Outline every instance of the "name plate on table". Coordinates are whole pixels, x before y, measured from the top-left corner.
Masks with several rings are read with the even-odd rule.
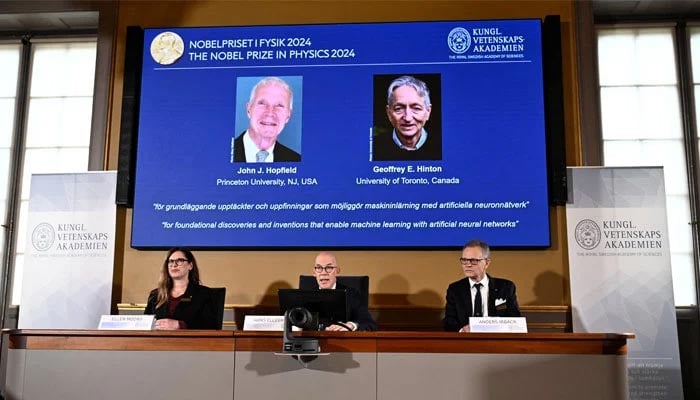
[[[485,333],[527,333],[526,317],[470,317],[469,320],[470,332]]]
[[[243,330],[268,331],[284,331],[284,316],[256,315],[245,315]]]
[[[284,316],[256,315],[245,315],[243,330],[264,331],[284,331]],[[292,331],[298,331],[300,330],[297,326],[292,326]]]
[[[152,330],[155,322],[154,315],[102,315],[98,327],[99,330]]]

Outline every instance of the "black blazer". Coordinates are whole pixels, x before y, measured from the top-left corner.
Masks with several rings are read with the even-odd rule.
[[[336,289],[342,290],[346,290],[346,296],[349,313],[349,321],[353,322],[357,324],[357,331],[374,331],[378,330],[378,326],[370,314],[367,307],[362,304],[360,293],[354,289],[336,282]],[[313,289],[319,289],[316,281],[313,286]]]
[[[469,317],[472,316],[472,304],[470,287],[470,283],[467,277],[449,285],[446,296],[446,302],[445,315],[443,321],[444,331],[459,331],[461,328],[469,323]],[[509,317],[520,317],[520,312],[516,296],[516,290],[515,285],[512,281],[498,278],[494,278],[489,275],[488,310],[488,316]],[[506,301],[497,307],[495,303],[497,299],[502,299]]]
[[[273,162],[297,162],[301,161],[301,156],[293,150],[283,145],[279,141],[276,142],[273,154]],[[243,138],[244,132],[234,140],[234,162],[246,162]]]
[[[212,290],[210,288],[190,282],[187,288],[175,310],[173,315],[168,315],[168,302],[155,309],[157,301],[157,289],[152,290],[149,295],[147,304],[144,314],[154,314],[156,319],[169,318],[185,322],[187,329],[219,329],[216,300]]]

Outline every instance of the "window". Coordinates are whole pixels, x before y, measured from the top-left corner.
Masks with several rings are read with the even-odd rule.
[[[698,122],[700,119],[700,27],[694,27],[690,29],[690,42],[692,66],[693,90],[695,101],[695,113],[696,119],[695,124],[696,132],[695,141],[699,154],[700,152],[700,123]]]
[[[14,115],[16,99],[17,83],[19,64],[20,45],[13,44],[11,45],[0,45],[0,218],[6,218],[8,204],[9,176],[11,157],[11,152],[14,124]],[[0,261],[4,258],[5,249],[3,248],[6,230],[3,227],[0,231]]]
[[[4,71],[12,67],[5,60],[16,60],[14,70],[23,70],[21,66],[17,68],[23,45],[7,46],[6,54],[0,49],[0,145],[0,152],[7,152],[7,157],[0,158],[5,162],[13,151],[23,152],[20,187],[19,218],[14,234],[15,248],[11,304],[20,304],[22,272],[27,233],[26,228],[31,173],[77,172],[88,171],[88,166],[96,50],[95,39],[72,41],[67,40],[51,41],[46,39],[24,44],[24,51],[31,51],[31,67],[25,70],[31,71],[28,76],[15,75],[9,84],[4,82],[5,78],[10,79]],[[26,124],[23,131],[16,133],[24,137],[24,149],[12,149],[5,137],[5,129],[13,130],[15,90],[5,89],[23,79],[28,83],[27,104],[17,104],[18,107],[26,107]],[[11,171],[2,164],[0,171],[0,184],[17,175],[19,171]],[[5,92],[12,92],[12,98],[8,98]],[[17,194],[7,193],[12,196]]]
[[[695,281],[695,267],[688,173],[678,72],[675,31],[674,27],[662,28],[598,29],[598,51],[603,153],[604,166],[663,166],[664,170],[668,221],[675,303],[679,305],[697,304]]]

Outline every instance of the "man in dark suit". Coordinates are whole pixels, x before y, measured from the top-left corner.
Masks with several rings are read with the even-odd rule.
[[[232,162],[296,162],[301,161],[301,155],[276,141],[278,137],[291,117],[293,102],[293,95],[290,87],[285,81],[277,77],[267,77],[259,81],[252,89],[250,99],[246,106],[246,111],[249,118],[249,128],[232,141]]]
[[[360,294],[352,288],[337,283],[336,278],[340,271],[335,255],[329,252],[322,252],[317,255],[313,269],[313,275],[315,276],[318,289],[342,289],[346,290],[349,313],[348,317],[349,321],[343,323],[347,328],[341,325],[335,324],[326,327],[326,330],[335,331],[340,331],[349,329],[353,331],[373,331],[378,329],[377,325],[370,314],[367,307],[363,305],[360,299]]]
[[[460,260],[465,278],[450,284],[447,290],[445,314],[443,321],[444,330],[449,331],[469,332],[469,317],[520,317],[520,312],[516,295],[516,289],[513,282],[505,279],[495,278],[485,273],[490,263],[490,250],[488,244],[479,240],[471,240],[464,245]]]

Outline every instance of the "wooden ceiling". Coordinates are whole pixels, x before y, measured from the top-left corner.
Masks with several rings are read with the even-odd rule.
[[[24,10],[32,12],[23,12],[21,4],[27,4],[32,2],[5,2],[0,0],[0,32],[54,31],[88,30],[98,28],[98,13],[94,11],[46,12],[33,12],[36,10]],[[652,16],[700,16],[700,0],[592,0],[593,13],[597,17],[611,17],[642,18]],[[2,7],[3,3],[7,4],[14,3],[13,7]]]

